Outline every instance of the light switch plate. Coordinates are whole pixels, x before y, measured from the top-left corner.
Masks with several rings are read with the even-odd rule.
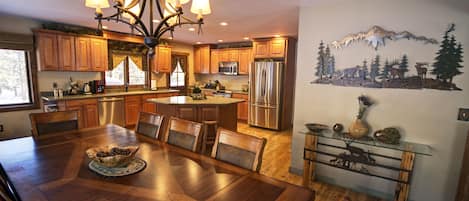
[[[469,121],[469,109],[467,108],[459,108],[458,116],[458,120],[463,121]]]

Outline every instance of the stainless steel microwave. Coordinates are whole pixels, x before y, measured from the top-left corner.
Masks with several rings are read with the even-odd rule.
[[[220,62],[219,65],[219,72],[220,74],[229,75],[238,75],[238,62]]]

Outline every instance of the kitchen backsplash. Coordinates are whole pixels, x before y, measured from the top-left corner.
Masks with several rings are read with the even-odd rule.
[[[240,90],[242,89],[242,85],[247,85],[249,80],[249,76],[245,75],[231,76],[225,75],[211,74],[205,75],[199,74],[195,74],[196,83],[202,86],[210,81],[219,80],[222,85],[226,87],[226,89],[235,90]]]
[[[74,80],[80,80],[86,82],[93,80],[101,80],[101,73],[99,72],[62,72],[44,71],[42,72],[38,72],[39,91],[52,91],[53,87],[53,83],[55,82],[57,83],[59,88],[66,89],[68,86],[69,80],[71,76]]]

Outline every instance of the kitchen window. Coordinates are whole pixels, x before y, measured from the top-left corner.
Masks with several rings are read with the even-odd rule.
[[[176,66],[176,67],[172,73],[171,72],[170,81],[170,87],[184,87],[185,85],[185,72],[183,71],[179,60],[178,59]]]
[[[146,81],[145,76],[146,73],[143,69],[143,65],[142,56],[138,55],[125,55],[113,54],[112,57],[113,68],[105,72],[105,78],[106,86],[124,86],[127,82],[129,86],[141,86],[145,85]]]
[[[167,83],[170,88],[182,90],[185,89],[188,82],[188,75],[187,71],[188,67],[188,58],[187,60],[188,54],[175,52],[171,57],[171,73],[168,73],[167,79]]]
[[[19,48],[18,49],[0,48],[0,111],[7,111],[38,108],[35,99],[33,81],[33,77],[31,74],[30,55],[30,51]]]

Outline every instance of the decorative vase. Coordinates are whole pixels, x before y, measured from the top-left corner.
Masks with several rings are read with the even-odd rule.
[[[350,136],[356,139],[359,139],[364,137],[368,135],[369,133],[369,128],[368,124],[364,121],[360,119],[357,119],[350,125],[349,130]]]

